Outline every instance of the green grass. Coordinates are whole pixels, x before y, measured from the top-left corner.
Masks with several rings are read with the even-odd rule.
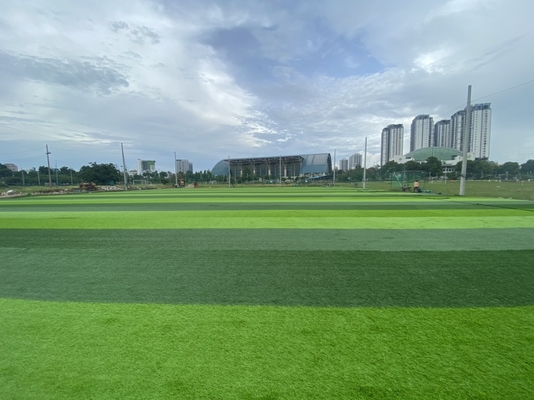
[[[346,399],[431,398],[524,399],[534,397],[534,263],[534,203],[514,200],[369,192],[361,193],[349,188],[267,188],[164,190],[20,198],[0,201],[0,399],[114,398],[277,399],[309,398]]]
[[[221,398],[260,399],[310,398],[318,399],[475,398],[527,399],[532,396],[532,348],[534,340],[531,308],[422,309],[318,308],[189,306],[53,303],[13,300],[0,300],[3,318],[0,352],[5,356],[0,367],[3,393],[12,399],[51,398],[152,398],[216,399]]]

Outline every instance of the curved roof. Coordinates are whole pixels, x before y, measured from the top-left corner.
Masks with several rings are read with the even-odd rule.
[[[319,153],[321,154],[316,154],[302,155],[303,160],[301,172],[303,174],[311,174],[322,173],[329,174],[332,172],[331,161],[331,157],[329,153]]]
[[[406,158],[413,158],[415,161],[420,162],[426,161],[430,157],[435,157],[442,161],[451,160],[458,156],[462,156],[462,152],[455,149],[442,147],[429,147],[415,150],[405,155]]]
[[[228,160],[221,160],[213,167],[211,172],[212,172],[213,175],[222,175],[227,176],[228,174]]]
[[[321,153],[317,154],[312,154],[292,156],[282,156],[282,159],[295,162],[297,158],[301,162],[301,174],[326,174],[328,175],[332,173],[332,168],[331,155],[328,153]],[[242,159],[230,159],[231,164],[247,163],[248,164],[256,162],[259,164],[269,161],[273,164],[277,164],[281,156],[275,156],[273,157],[241,158]],[[212,169],[212,175],[219,175],[228,176],[228,159],[223,159],[216,164]]]

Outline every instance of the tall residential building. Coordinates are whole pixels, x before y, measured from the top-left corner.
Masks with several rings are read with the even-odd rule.
[[[139,175],[142,175],[143,172],[155,172],[156,170],[156,166],[155,168],[156,161],[152,160],[144,160],[138,159],[137,162],[137,170]]]
[[[471,120],[471,128],[469,144],[469,152],[473,153],[475,158],[489,158],[491,129],[491,116],[492,112],[491,107],[491,103],[486,103],[482,104],[476,104],[472,107]]]
[[[343,172],[347,172],[349,169],[349,160],[345,158],[344,158],[340,160],[340,165],[339,163],[340,168]]]
[[[187,173],[188,171],[193,172],[193,163],[190,162],[186,159],[178,159],[174,162],[176,162],[176,172],[179,173]]]
[[[433,129],[433,118],[428,115],[417,115],[413,120],[411,125],[410,144],[410,152],[422,148],[433,147],[434,143],[433,138],[434,134]]]
[[[354,169],[358,168],[362,166],[362,154],[360,153],[355,153],[349,157],[349,169]]]
[[[435,124],[434,129],[434,146],[441,147],[452,148],[451,124],[451,120],[441,120]]]
[[[489,158],[491,131],[491,118],[492,112],[491,107],[491,103],[486,103],[482,104],[476,104],[471,107],[471,123],[468,140],[468,152],[473,153],[475,158]],[[463,151],[463,145],[466,128],[466,110],[460,110],[451,117],[451,132],[452,148]]]
[[[466,114],[465,110],[460,110],[451,116],[451,148],[461,151],[463,150],[463,134],[465,127],[465,120]]]
[[[385,164],[389,161],[396,156],[402,156],[403,152],[404,128],[402,124],[393,124],[388,126],[382,130],[381,143],[381,165]]]

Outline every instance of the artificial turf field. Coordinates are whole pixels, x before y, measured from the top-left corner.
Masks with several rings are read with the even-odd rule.
[[[534,203],[526,201],[404,194],[364,193],[348,188],[269,188],[241,189],[180,189],[20,198],[0,201],[0,399],[116,398],[253,399],[425,398],[526,399],[534,397]]]

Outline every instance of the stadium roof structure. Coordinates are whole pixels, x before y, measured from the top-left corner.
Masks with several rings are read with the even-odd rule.
[[[225,159],[218,162],[212,169],[212,174],[227,176],[229,169],[232,176],[242,176],[244,168],[248,168],[252,174],[262,177],[265,176],[278,176],[289,177],[315,175],[330,175],[332,172],[331,154],[327,153],[321,153],[317,154],[298,155],[282,156],[246,158]]]
[[[430,157],[435,157],[441,161],[445,161],[452,160],[458,157],[458,156],[462,157],[462,152],[455,149],[442,147],[429,147],[425,148],[418,149],[406,154],[404,157],[407,158],[411,158],[416,161],[421,162],[426,161]]]

